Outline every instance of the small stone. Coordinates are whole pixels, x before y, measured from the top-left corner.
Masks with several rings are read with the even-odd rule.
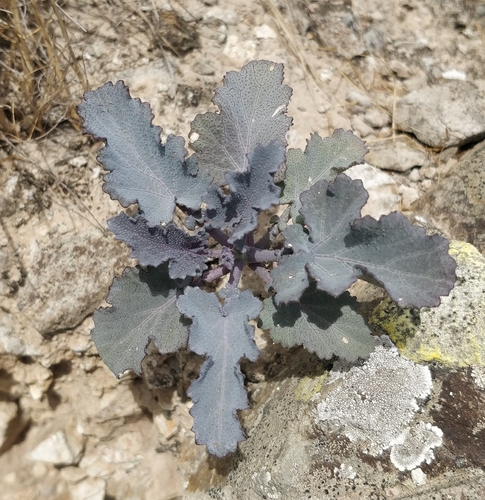
[[[423,470],[419,467],[411,471],[411,477],[413,481],[416,486],[422,486],[426,484],[427,478],[426,474],[422,471]]]
[[[206,62],[196,62],[194,65],[194,71],[199,74],[205,76],[209,76],[214,74],[215,72],[212,66]]]
[[[401,172],[405,172],[414,167],[420,167],[426,164],[428,160],[428,155],[425,150],[414,145],[412,141],[406,137],[399,137],[395,139],[390,139],[377,143],[371,148],[366,158],[370,163],[377,167],[387,170],[391,170]]]
[[[273,29],[269,26],[265,24],[263,24],[263,25],[255,27],[254,27],[253,31],[257,39],[276,39],[277,35]]]
[[[355,90],[350,90],[347,94],[345,100],[350,103],[354,103],[365,108],[369,108],[372,104],[371,100],[368,96],[364,95],[359,92]]]
[[[408,66],[401,62],[402,61],[392,60],[389,64],[390,69],[400,78],[405,79],[409,77],[410,76],[410,72]]]
[[[228,25],[237,25],[239,21],[239,17],[236,11],[232,9],[224,9],[218,6],[214,6],[207,11],[202,20],[206,23],[210,23],[216,20],[221,21]]]
[[[82,156],[79,156],[74,158],[69,161],[69,165],[76,168],[81,168],[87,165],[88,161],[86,157]]]
[[[77,464],[81,459],[84,447],[83,437],[72,429],[64,429],[50,436],[39,444],[28,456],[28,459],[49,463],[59,467]]]
[[[409,180],[413,182],[418,182],[421,178],[420,169],[418,168],[412,168],[410,171],[409,176]]]
[[[71,500],[104,500],[106,493],[106,483],[103,479],[99,478],[90,477],[79,483],[69,486],[69,491],[71,495]]]
[[[238,36],[232,35],[227,37],[226,45],[223,50],[223,54],[241,66],[245,64],[254,58],[256,53],[256,44],[252,40],[248,40],[242,41]]]
[[[398,187],[398,192],[401,196],[401,210],[411,210],[411,206],[415,201],[419,199],[420,195],[419,190],[415,187],[413,187],[402,185]]]
[[[352,129],[356,132],[359,137],[364,138],[372,134],[373,130],[359,115],[355,115],[351,117],[351,121]]]
[[[386,126],[390,124],[390,116],[385,112],[378,109],[373,109],[366,112],[363,118],[365,122],[369,124],[372,128],[381,128]]]

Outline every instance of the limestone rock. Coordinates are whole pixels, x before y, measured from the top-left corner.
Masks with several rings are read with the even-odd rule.
[[[471,242],[481,252],[485,252],[485,170],[483,166],[485,162],[485,142],[482,142],[463,156],[457,164],[448,171],[446,175],[435,183],[434,187],[416,202],[413,206],[413,210],[427,218],[437,227],[455,239]]]
[[[387,332],[404,356],[416,362],[433,361],[454,367],[485,366],[485,257],[479,253],[477,249],[468,243],[452,241],[450,245],[450,254],[457,262],[457,279],[455,286],[447,297],[442,297],[440,306],[436,308],[410,309],[402,309],[389,299],[385,299],[374,311],[370,319],[371,324]]]
[[[458,80],[453,80],[437,86],[415,90],[397,101],[394,117],[395,125],[401,130],[412,133],[422,142],[432,147],[442,148],[479,140],[485,136],[485,96],[481,90],[471,83]]]
[[[357,165],[347,170],[345,174],[354,179],[361,179],[365,188],[369,193],[369,198],[367,203],[362,210],[362,215],[370,215],[375,218],[379,218],[380,216],[391,212],[400,208],[400,196],[397,194],[398,188],[396,181],[388,174],[380,170],[369,164],[366,163],[361,165]]]
[[[391,139],[373,144],[366,158],[368,162],[377,167],[386,170],[391,170],[401,172],[405,172],[415,167],[420,167],[426,164],[428,160],[428,153],[422,148],[416,147],[411,140],[406,137],[399,137],[394,140]]]
[[[68,234],[52,241],[50,244],[41,246],[34,257],[34,261],[28,275],[28,279],[20,297],[19,306],[23,313],[42,335],[49,335],[64,330],[74,328],[99,305],[106,295],[114,274],[114,269],[117,261],[125,252],[109,238],[93,231],[76,234]]]
[[[103,479],[99,478],[87,478],[84,480],[76,484],[69,486],[69,491],[71,495],[71,500],[104,500],[106,492],[106,483]]]
[[[18,408],[16,404],[12,402],[6,402],[0,401],[0,451],[8,438],[8,431],[11,423],[17,415]]]
[[[30,452],[28,456],[31,460],[49,463],[59,467],[77,464],[81,459],[84,448],[84,441],[83,436],[78,433],[75,429],[70,428],[66,428],[51,435],[39,444],[35,449]]]

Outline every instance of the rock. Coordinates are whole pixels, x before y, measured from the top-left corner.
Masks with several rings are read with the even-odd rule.
[[[370,319],[370,323],[388,333],[403,355],[416,362],[435,362],[454,367],[485,366],[485,257],[479,253],[477,249],[465,242],[452,241],[450,245],[450,254],[457,262],[457,279],[455,286],[447,297],[442,297],[440,306],[436,308],[410,309],[402,309],[389,299],[385,299],[374,311]]]
[[[422,142],[432,147],[441,148],[477,141],[485,137],[485,96],[483,90],[471,83],[458,80],[453,80],[437,86],[416,90],[397,101],[394,116],[394,124],[401,130],[412,133]]]
[[[451,167],[443,177],[433,183],[432,189],[419,199],[413,206],[413,210],[427,218],[437,227],[453,238],[469,242],[478,248],[480,252],[485,252],[485,170],[483,166],[485,162],[485,141],[464,155],[456,165]]]
[[[363,118],[366,123],[370,126],[374,128],[382,128],[390,124],[390,116],[385,112],[379,109],[371,109],[365,113]]]
[[[239,17],[236,11],[232,9],[225,9],[215,6],[209,9],[208,9],[203,18],[204,23],[212,23],[215,21],[221,21],[228,25],[237,25],[239,21]]]
[[[86,166],[88,162],[88,159],[84,156],[79,156],[74,158],[69,161],[69,165],[76,168],[81,168]]]
[[[106,296],[108,288],[112,281],[116,264],[122,255],[126,255],[126,251],[111,239],[93,231],[88,233],[67,234],[56,238],[51,242],[40,247],[33,257],[33,262],[26,281],[26,286],[22,289],[19,300],[19,308],[41,334],[45,336],[77,326],[97,307]]]
[[[372,145],[369,152],[366,157],[366,160],[373,165],[381,169],[390,170],[401,172],[405,172],[415,167],[420,167],[424,165],[428,162],[428,155],[424,148],[416,147],[411,139],[404,137],[398,137],[394,139],[389,139]]]
[[[277,35],[273,29],[269,26],[265,24],[262,24],[264,25],[253,27],[253,31],[257,39],[276,39]]]
[[[200,464],[189,480],[189,492],[183,497],[187,500],[205,500],[210,497],[219,500],[245,500],[323,498],[327,500],[367,498],[408,498],[412,477],[424,479],[419,473],[401,472],[391,463],[389,450],[394,444],[392,438],[396,440],[394,453],[404,461],[408,458],[426,461],[433,446],[435,459],[422,467],[427,471],[426,488],[415,491],[423,500],[442,498],[459,498],[461,492],[469,498],[480,498],[485,489],[485,472],[479,464],[483,455],[484,431],[477,437],[470,431],[478,428],[485,396],[479,401],[474,397],[468,404],[466,391],[458,393],[456,383],[453,387],[456,396],[447,402],[446,416],[435,422],[442,411],[434,404],[437,397],[446,397],[440,388],[443,378],[436,381],[437,390],[432,392],[430,369],[405,359],[384,339],[370,359],[353,367],[336,362],[329,375],[325,370],[325,363],[300,350],[289,353],[281,360],[282,371],[273,373],[272,378],[261,383],[249,384],[254,408],[244,413],[243,424],[249,438],[239,445],[239,452],[218,462],[217,472],[206,462]],[[459,440],[469,435],[467,444],[473,452],[465,453],[468,460],[457,469],[455,461],[463,451]],[[459,424],[453,427],[453,408],[463,414]],[[388,448],[376,456],[364,454],[364,450],[377,452],[383,445]],[[474,413],[464,411],[467,404],[478,407]],[[415,443],[412,438],[416,435],[424,435],[423,442]],[[330,417],[323,422],[316,418],[318,414]],[[407,442],[406,448],[397,448],[399,441]],[[450,457],[448,446],[452,446],[455,451]],[[433,403],[427,403],[422,399],[429,396]],[[445,381],[449,374],[441,372]],[[445,446],[438,446],[441,438]],[[471,417],[467,428],[466,417]],[[193,458],[186,456],[181,461]],[[400,434],[409,429],[405,436]],[[474,447],[469,445],[475,439]]]
[[[254,58],[256,53],[256,43],[251,40],[246,40],[242,41],[240,38],[234,35],[229,35],[227,39],[225,46],[223,50],[223,54],[227,57],[233,60],[238,66],[242,66]]]
[[[373,133],[373,129],[358,115],[352,115],[351,122],[352,130],[355,131],[360,138],[365,138]]]
[[[214,74],[215,72],[212,66],[207,62],[197,61],[194,65],[194,71],[199,74],[205,76],[209,76]]]
[[[397,194],[398,188],[396,181],[388,174],[366,163],[361,165],[357,165],[347,170],[345,174],[354,179],[362,179],[365,188],[369,193],[369,198],[367,203],[362,210],[362,215],[370,215],[375,218],[379,218],[382,215],[387,214],[400,208],[400,196]]]
[[[35,461],[45,462],[60,467],[77,464],[81,460],[84,448],[84,437],[71,427],[70,426],[51,435],[43,441],[33,450],[29,453],[28,458]]]
[[[76,484],[69,486],[69,491],[71,496],[71,500],[104,500],[106,492],[106,483],[103,479],[99,478],[92,478],[90,477]]]
[[[369,108],[372,104],[372,100],[367,96],[353,89],[348,91],[345,98],[347,102],[356,104],[364,108]]]
[[[0,449],[1,451],[9,436],[9,428],[11,425],[12,421],[16,418],[18,410],[17,404],[13,402],[8,402],[0,401]]]
[[[324,429],[343,434],[358,446],[363,453],[378,456],[385,450],[406,440],[400,434],[408,429],[415,413],[419,409],[418,400],[424,401],[431,394],[432,384],[431,374],[428,367],[418,365],[400,356],[397,349],[384,340],[382,345],[377,345],[376,349],[362,367],[354,367],[346,371],[333,368],[335,383],[330,379],[327,383],[331,388],[326,390],[327,395],[317,407],[318,419],[324,423]]]
[[[38,356],[41,352],[41,346],[43,342],[43,338],[29,323],[25,321],[21,314],[16,314],[12,313],[8,315],[4,314],[0,316],[0,354],[8,353],[18,357],[27,356]]]

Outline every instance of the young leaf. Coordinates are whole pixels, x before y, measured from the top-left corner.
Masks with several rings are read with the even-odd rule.
[[[245,436],[237,417],[236,410],[248,408],[248,402],[243,377],[239,365],[242,356],[255,361],[260,353],[253,340],[254,328],[248,324],[248,320],[256,318],[261,310],[261,302],[248,291],[231,290],[225,295],[224,306],[220,303],[216,294],[204,292],[198,288],[187,288],[185,292],[177,301],[177,306],[182,313],[193,320],[190,330],[189,347],[193,352],[209,357],[202,366],[199,378],[191,384],[188,394],[195,404],[189,411],[194,418],[194,430],[198,444],[206,444],[209,452],[220,458],[236,450],[238,442],[244,440]]]
[[[300,198],[302,205],[300,212],[310,230],[307,252],[310,256],[305,268],[317,282],[317,287],[335,296],[341,295],[356,279],[366,279],[384,287],[392,299],[403,307],[430,307],[439,305],[441,296],[448,294],[454,284],[456,263],[448,254],[448,242],[438,235],[427,236],[425,230],[409,223],[405,216],[396,212],[383,216],[377,221],[369,216],[358,218],[368,196],[360,181],[354,181],[344,175],[339,175],[334,182],[320,181],[303,193]],[[293,234],[285,231],[283,236],[288,237],[287,245],[292,243]],[[284,272],[284,263],[279,272]]]
[[[257,227],[259,211],[267,209],[278,204],[281,190],[274,182],[274,175],[284,161],[285,153],[285,146],[276,140],[265,146],[258,146],[249,155],[247,172],[230,173],[226,176],[231,194],[227,203],[237,215],[231,222],[232,234],[228,242],[232,243],[243,238],[249,232]]]
[[[223,87],[216,89],[213,101],[220,109],[220,113],[209,113],[197,115],[191,126],[191,133],[195,133],[199,136],[191,146],[197,152],[200,164],[210,172],[219,186],[225,183],[225,174],[230,171],[247,172],[249,155],[259,145],[265,146],[275,139],[286,146],[286,134],[293,120],[286,115],[286,111],[292,91],[290,87],[283,85],[283,65],[263,60],[250,62],[238,72],[228,72],[225,77]]]
[[[132,257],[138,259],[141,266],[152,266],[156,267],[165,262],[169,261],[169,274],[172,279],[184,278],[188,276],[199,276],[207,267],[205,262],[208,256],[208,249],[206,243],[208,238],[207,234],[201,233],[191,236],[173,224],[163,227],[159,226],[149,227],[145,218],[140,215],[134,218],[130,217],[123,212],[108,220],[108,228],[115,234],[116,238],[123,241],[133,249]]]
[[[125,207],[136,202],[144,213],[150,226],[172,221],[175,202],[193,209],[199,208],[202,194],[206,192],[211,180],[198,170],[196,159],[192,157],[185,161],[186,152],[183,138],[169,135],[165,145],[161,145],[160,136],[161,128],[152,124],[153,115],[149,105],[131,97],[127,88],[121,80],[114,85],[110,82],[93,91],[85,93],[85,101],[78,106],[78,113],[84,121],[84,132],[104,141],[106,145],[98,155],[98,159],[109,172],[104,179],[104,189],[113,199],[117,199]]]
[[[141,374],[141,363],[146,354],[145,350],[152,339],[161,353],[175,352],[186,345],[188,336],[187,324],[176,307],[177,291],[177,283],[169,279],[165,265],[158,268],[149,268],[148,273],[139,268],[126,268],[120,278],[115,278],[107,298],[112,307],[98,309],[94,313],[94,328],[90,334],[104,362],[117,377],[129,369]]]
[[[338,174],[357,164],[363,163],[365,155],[368,151],[363,142],[350,131],[345,131],[341,129],[336,129],[332,136],[323,139],[317,134],[312,134],[304,152],[299,149],[289,149],[286,158],[286,174],[284,184],[284,191],[280,204],[292,203],[291,216],[294,220],[300,207],[299,195],[320,180],[332,181]]]
[[[264,303],[264,308],[260,316],[263,323],[263,328],[269,328],[271,336],[275,342],[281,343],[284,347],[291,347],[302,344],[308,351],[316,353],[321,359],[329,359],[335,355],[353,361],[360,357],[366,357],[373,349],[375,344],[370,334],[370,330],[364,320],[357,312],[357,301],[347,292],[337,298],[316,289],[313,282],[310,287],[303,293],[299,301],[282,306],[277,306],[272,298],[266,299]]]

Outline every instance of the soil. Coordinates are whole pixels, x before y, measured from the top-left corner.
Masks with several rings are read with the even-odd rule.
[[[127,248],[106,231],[106,220],[119,212],[119,204],[102,192],[103,172],[95,157],[102,145],[62,122],[47,135],[0,149],[0,413],[6,424],[0,418],[0,498],[5,500],[124,499],[170,500],[183,497],[189,485],[198,484],[191,473],[205,466],[214,481],[226,473],[208,460],[203,448],[195,445],[188,411],[191,403],[184,394],[186,379],[197,372],[199,361],[183,355],[172,358],[167,369],[172,386],[156,378],[138,378],[128,372],[119,382],[101,361],[90,338],[93,311],[106,296],[111,279],[132,263]],[[369,212],[376,216],[394,209],[410,210],[411,203],[431,189],[438,179],[461,158],[463,147],[433,148],[420,143],[413,135],[400,132],[392,118],[397,100],[408,93],[455,78],[480,83],[485,80],[485,4],[478,0],[332,0],[271,0],[89,1],[63,2],[74,54],[84,64],[91,89],[122,78],[130,88],[131,94],[151,103],[155,123],[163,128],[162,141],[170,134],[188,136],[191,122],[198,113],[217,110],[211,99],[224,74],[258,58],[285,64],[285,83],[294,89],[288,113],[294,120],[288,138],[289,146],[303,148],[312,133],[329,136],[336,128],[353,129],[370,147],[401,137],[424,156],[421,165],[405,170],[354,170],[368,182],[385,177],[371,188]],[[72,95],[82,100],[81,86],[73,83]],[[150,366],[161,362],[155,354]],[[49,446],[39,446],[55,435]]]

